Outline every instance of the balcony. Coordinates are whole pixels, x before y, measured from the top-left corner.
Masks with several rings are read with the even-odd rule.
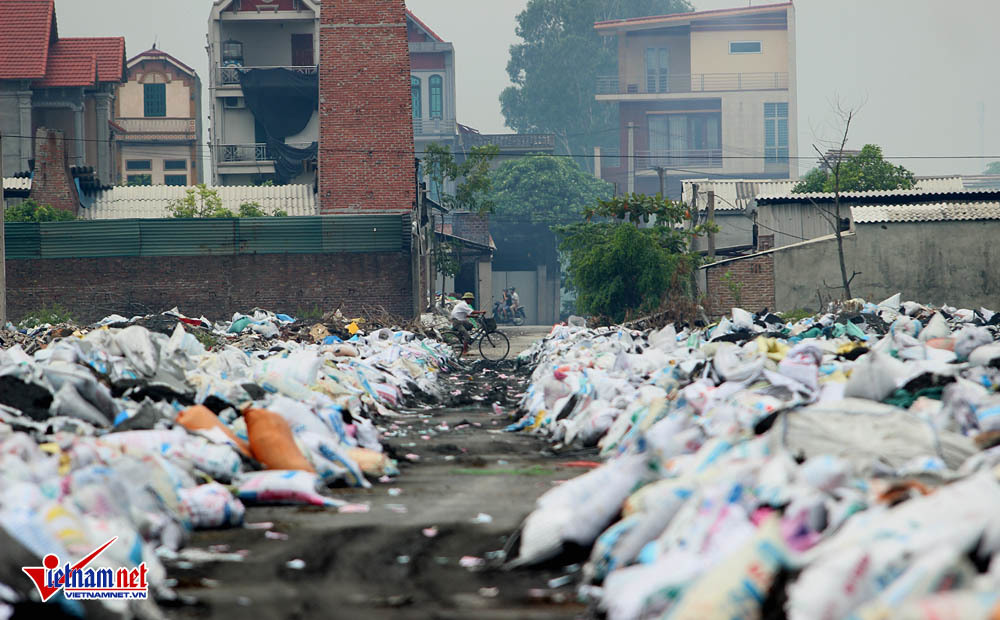
[[[196,119],[180,118],[136,117],[138,118],[120,118],[113,120],[119,130],[116,138],[121,141],[154,140],[196,140]]]
[[[661,167],[665,168],[678,167],[713,168],[721,168],[723,164],[721,149],[706,149],[702,150],[666,151],[636,151],[635,170],[651,169]]]
[[[452,136],[456,134],[457,126],[455,119],[432,119],[414,118],[413,122],[414,136]]]
[[[240,73],[246,71],[256,69],[285,69],[306,75],[316,75],[318,68],[315,64],[310,66],[238,66],[216,67],[217,85],[220,87],[231,86],[240,87]]]
[[[269,163],[273,161],[267,145],[263,143],[258,143],[254,144],[227,144],[219,146],[220,152],[219,163],[230,163],[265,162]]]
[[[682,93],[765,90],[788,90],[788,73],[767,73],[719,73],[697,74],[674,74],[658,80],[650,78],[646,81],[635,83],[621,84],[618,76],[598,76],[596,85],[596,95],[660,95]]]

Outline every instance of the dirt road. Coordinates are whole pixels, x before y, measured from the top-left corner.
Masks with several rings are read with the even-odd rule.
[[[247,523],[272,522],[272,528],[198,533],[193,546],[226,545],[229,551],[246,550],[245,561],[170,566],[184,600],[167,612],[173,618],[409,618],[550,619],[578,617],[586,608],[575,601],[573,585],[561,578],[569,572],[559,568],[507,571],[489,566],[541,494],[553,486],[587,470],[565,464],[593,457],[589,454],[555,455],[545,452],[545,444],[529,436],[502,432],[510,415],[496,415],[486,400],[476,401],[466,392],[459,397],[473,404],[401,415],[387,425],[389,447],[401,463],[402,475],[392,482],[377,484],[370,489],[341,489],[333,494],[368,511],[348,514],[334,509],[267,507],[248,509]],[[511,399],[524,387],[524,377],[517,378],[509,371],[478,373],[471,383],[466,375],[451,378],[453,390],[464,391],[474,382],[479,398],[501,399],[505,386]]]

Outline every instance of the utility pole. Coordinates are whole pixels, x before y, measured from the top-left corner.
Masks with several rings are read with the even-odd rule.
[[[5,270],[6,266],[5,249],[5,213],[6,203],[4,199],[3,180],[4,175],[3,166],[3,159],[2,134],[0,134],[0,330],[4,327],[7,321],[6,302],[6,279]]]
[[[634,140],[635,126],[634,122],[629,122],[627,126],[628,134],[628,153],[627,176],[627,192],[630,194],[635,192],[635,152],[634,148],[635,144]]]
[[[655,169],[657,173],[659,178],[659,182],[660,196],[664,198],[666,197],[665,188],[665,168],[661,166],[656,166]]]
[[[691,203],[689,207],[690,218],[687,229],[692,233],[698,219],[698,184],[692,184],[692,192]],[[690,251],[695,251],[697,243],[696,240],[697,238],[692,234],[690,241]]]
[[[714,224],[715,194],[714,190],[709,190],[707,193],[707,221],[709,229],[708,238],[708,257],[710,262],[714,262],[715,256],[715,234],[712,228]]]

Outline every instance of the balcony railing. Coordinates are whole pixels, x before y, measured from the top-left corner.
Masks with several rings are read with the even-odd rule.
[[[414,134],[418,136],[425,135],[455,135],[457,127],[455,119],[432,119],[414,118],[413,121]]]
[[[248,70],[257,69],[285,69],[307,75],[313,75],[317,73],[317,66],[313,65],[309,66],[237,66],[217,67],[218,84],[222,86],[229,85],[240,85],[240,73]]]
[[[193,134],[196,129],[196,119],[185,118],[131,117],[129,118],[117,118],[114,122],[128,133],[148,133]]]
[[[636,170],[650,169],[660,167],[666,168],[683,166],[705,168],[711,168],[722,167],[722,149],[705,149],[701,150],[667,151],[636,151]]]
[[[469,134],[462,139],[474,146],[487,145],[494,145],[502,149],[549,150],[553,150],[555,146],[555,136],[551,134]]]
[[[762,73],[717,73],[695,74],[671,74],[667,76],[650,76],[639,82],[621,84],[618,76],[598,76],[597,81],[597,95],[620,94],[659,94],[703,92],[788,89],[788,73]]]
[[[272,159],[267,145],[262,143],[255,144],[228,144],[220,146],[221,152],[221,162],[226,163],[259,162],[270,162]]]

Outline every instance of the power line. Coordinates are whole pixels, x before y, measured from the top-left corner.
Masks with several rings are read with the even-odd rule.
[[[660,159],[671,159],[690,160],[692,156],[683,154],[673,155],[666,154],[648,155],[601,155],[578,153],[539,153],[533,150],[527,149],[519,152],[525,156],[540,155],[554,157],[599,159],[597,158],[646,159],[653,157]],[[1000,159],[1000,155],[884,155],[883,159],[906,160],[971,160]],[[425,154],[426,151],[370,148],[350,149],[338,148],[334,149],[320,149],[326,152],[339,153],[412,155],[417,154]],[[185,143],[176,146],[194,146],[210,149],[230,147],[251,146],[264,143],[229,144],[195,143]],[[731,159],[750,160],[775,159],[771,156],[759,155],[727,155],[711,156],[712,159]],[[64,141],[109,143],[113,141],[88,138],[78,138],[64,137]],[[817,160],[816,156],[790,156],[781,158],[781,160]],[[168,146],[153,141],[146,143],[118,142],[122,145],[146,146],[153,144],[160,146]],[[5,138],[35,139],[33,137],[13,134],[3,134]],[[474,151],[451,151],[451,155],[474,155]],[[681,169],[670,167],[673,171]]]

